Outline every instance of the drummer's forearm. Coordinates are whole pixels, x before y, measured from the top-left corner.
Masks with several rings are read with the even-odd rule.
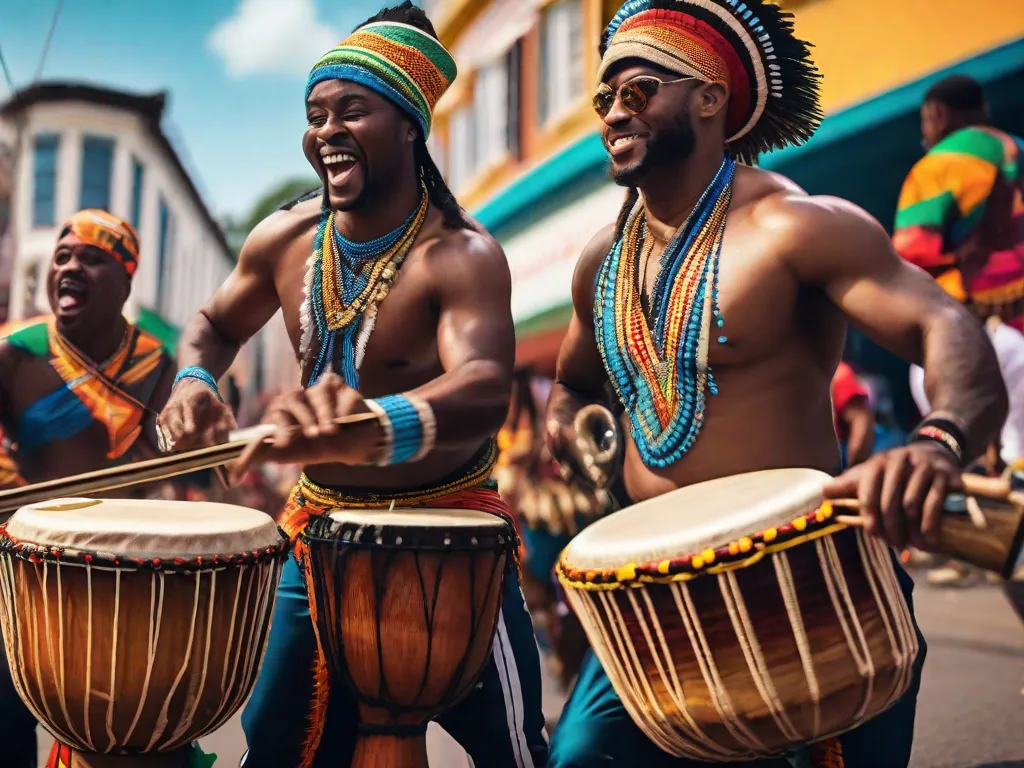
[[[177,360],[179,369],[194,366],[203,368],[210,372],[215,379],[220,379],[229,369],[240,349],[240,344],[227,338],[220,333],[204,311],[199,311],[183,331],[179,345]]]
[[[965,460],[972,460],[981,455],[989,444],[998,439],[1007,414],[1008,398],[995,352],[986,335],[976,327],[976,321],[965,314],[940,313],[931,318],[923,336],[924,348],[925,389],[933,411],[953,414],[963,423],[968,444],[964,446]]]
[[[476,360],[465,364],[407,393],[426,404],[432,412],[436,425],[436,440],[435,449],[448,450],[477,446],[487,438],[496,434],[503,424],[508,412],[511,394],[511,371],[496,360]]]

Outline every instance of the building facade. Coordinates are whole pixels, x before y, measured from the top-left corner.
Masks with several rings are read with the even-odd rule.
[[[575,261],[592,235],[616,218],[623,196],[606,178],[606,154],[599,135],[600,124],[589,106],[596,81],[599,33],[621,5],[620,0],[437,0],[426,5],[443,42],[453,51],[460,70],[458,82],[440,103],[431,146],[457,197],[502,243],[511,266],[519,362],[550,372],[571,311],[570,284]],[[903,177],[921,154],[918,111],[924,93],[938,78],[956,72],[973,76],[984,84],[996,125],[1024,135],[1024,4],[993,0],[974,0],[968,12],[959,0],[895,3],[884,0],[782,0],[778,3],[795,14],[796,34],[814,44],[812,55],[823,76],[822,101],[827,117],[814,139],[805,146],[764,156],[761,166],[789,175],[811,193],[837,195],[859,203],[889,228]],[[892,366],[894,362],[855,337],[867,368]],[[909,391],[898,391],[893,398],[909,404]],[[894,378],[906,382],[906,374],[895,371]]]
[[[50,312],[44,280],[61,224],[76,211],[86,208],[103,208],[133,223],[140,237],[140,263],[124,313],[174,350],[180,330],[231,272],[236,258],[162,125],[166,94],[136,95],[89,85],[48,83],[22,90],[0,108],[0,142],[16,148],[9,209],[10,288],[9,319],[15,321]],[[256,392],[263,377],[262,337],[245,348],[230,373],[243,391]]]

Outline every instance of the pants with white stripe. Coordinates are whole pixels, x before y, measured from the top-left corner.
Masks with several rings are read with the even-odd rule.
[[[544,768],[547,764],[547,740],[541,704],[540,656],[514,564],[507,575],[501,612],[490,661],[475,691],[436,721],[468,752],[477,768]],[[309,714],[313,693],[312,668],[317,650],[305,587],[294,559],[290,558],[282,573],[268,647],[260,675],[242,720],[248,747],[243,768],[290,768],[301,763],[301,750],[310,726]],[[332,685],[322,736],[312,768],[337,768],[350,764],[355,744],[358,718],[355,699],[338,685]]]

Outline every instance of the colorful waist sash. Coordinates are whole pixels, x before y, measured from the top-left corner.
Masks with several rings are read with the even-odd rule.
[[[497,493],[497,484],[490,478],[497,459],[497,447],[491,439],[463,468],[427,487],[409,490],[373,491],[362,489],[328,487],[316,483],[303,474],[291,494],[279,519],[279,524],[294,544],[312,516],[338,509],[387,509],[393,507],[424,507],[458,509],[474,509],[500,515],[512,525],[513,520],[507,506]]]

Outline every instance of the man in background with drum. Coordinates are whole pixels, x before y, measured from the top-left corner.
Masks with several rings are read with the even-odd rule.
[[[122,313],[138,263],[139,238],[130,224],[105,211],[87,210],[75,214],[63,225],[47,274],[47,294],[53,315],[23,327],[0,342],[0,418],[4,433],[12,437],[10,470],[18,473],[12,483],[41,482],[159,455],[155,416],[169,395],[175,367],[158,340],[127,322]],[[14,690],[5,662],[0,672],[0,740],[5,768],[26,768],[37,765],[36,722]]]
[[[223,440],[234,424],[217,391],[217,381],[244,343],[281,308],[308,388],[285,393],[270,405],[264,419],[280,428],[273,448],[256,443],[239,465],[258,459],[303,464],[306,469],[279,522],[294,539],[312,516],[347,507],[388,509],[391,505],[473,509],[507,515],[507,508],[488,481],[498,455],[494,439],[507,414],[514,361],[514,330],[510,306],[511,277],[502,249],[479,225],[465,217],[425,147],[435,104],[457,75],[455,65],[423,11],[407,3],[383,11],[322,57],[309,75],[305,103],[308,126],[302,143],[307,158],[324,183],[323,195],[302,200],[262,221],[247,239],[234,272],[184,332],[178,362],[183,366],[161,422],[176,450]],[[264,665],[242,721],[248,744],[245,768],[348,765],[354,751],[357,721],[354,697],[327,684],[327,669],[318,651],[304,584],[294,558],[285,565]],[[538,768],[547,762],[537,644],[514,565],[508,572],[493,653],[477,689],[438,720],[481,767]],[[369,412],[378,418],[339,426],[336,418]]]
[[[604,36],[595,102],[615,181],[630,190],[618,220],[596,234],[578,262],[572,286],[574,314],[561,351],[548,413],[548,444],[569,475],[588,472],[575,449],[574,417],[584,405],[601,401],[610,382],[632,423],[623,469],[630,500],[638,502],[713,478],[772,468],[809,467],[836,474],[841,467],[828,386],[841,356],[848,318],[884,346],[911,361],[924,363],[933,412],[913,434],[908,446],[874,456],[840,476],[826,489],[827,495],[859,498],[868,529],[895,546],[935,544],[945,492],[960,488],[959,470],[996,436],[1006,414],[1006,397],[994,353],[980,325],[921,271],[900,260],[884,230],[863,211],[840,199],[811,197],[787,179],[733,162],[808,139],[819,123],[818,80],[807,46],[793,36],[791,15],[762,0],[638,0],[624,4]],[[658,749],[630,719],[596,657],[588,656],[551,742],[551,765],[560,768],[602,765],[687,766]],[[894,707],[824,748],[833,766],[839,750],[847,768],[900,767],[910,759],[922,649],[910,690]],[[909,599],[912,583],[901,570],[903,592]]]

